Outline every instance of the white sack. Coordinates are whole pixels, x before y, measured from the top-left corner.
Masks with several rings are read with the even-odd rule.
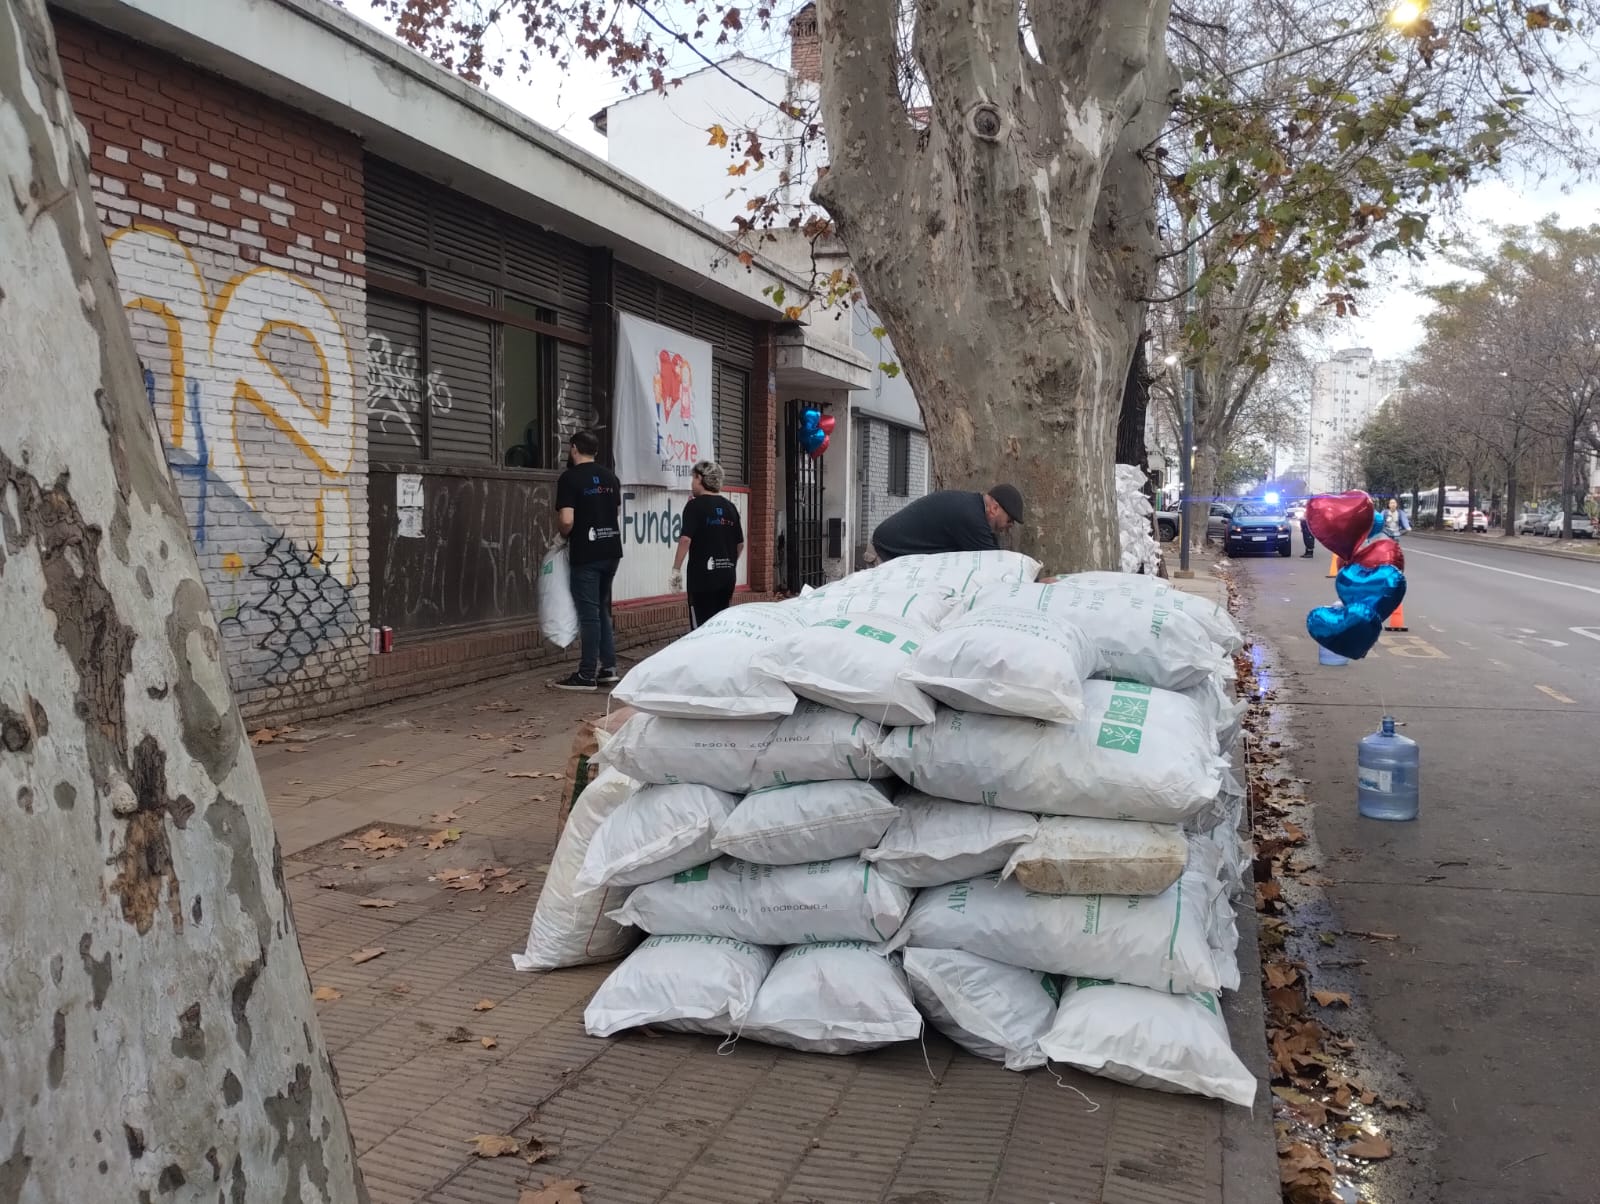
[[[1188,872],[1170,889],[1155,897],[1033,894],[1014,881],[991,875],[922,891],[893,942],[895,946],[966,950],[1009,964],[1060,974],[1104,978],[1174,992],[1220,990],[1223,979],[1209,940],[1216,889],[1203,876]]]
[[[1200,811],[1218,797],[1224,760],[1216,753],[1214,733],[1192,702],[1175,693],[1132,684],[1091,681],[1084,684],[1085,717],[1075,723],[1063,724],[967,713],[941,708],[934,724],[894,729],[879,746],[879,756],[897,775],[917,789],[944,798],[1039,813],[1174,823]]]
[[[748,794],[721,826],[710,846],[717,852],[743,860],[772,865],[792,865],[851,857],[876,844],[897,814],[886,787],[872,782],[819,781],[770,788]]]
[[[1154,508],[1150,500],[1143,492],[1147,479],[1146,472],[1135,465],[1117,464],[1115,472],[1121,570],[1127,573],[1143,572],[1153,574],[1159,570],[1160,548],[1154,537],[1151,517]]]
[[[769,746],[758,754],[754,767],[755,788],[799,782],[848,779],[863,780],[891,777],[890,772],[876,757],[876,747],[883,735],[880,725],[867,718],[810,701],[799,701],[793,713],[780,721]]]
[[[989,550],[902,556],[851,575],[846,580],[858,585],[864,583],[879,587],[891,582],[905,588],[950,591],[960,594],[971,593],[987,584],[1011,581],[1035,581],[1043,565],[1036,559],[1011,550]]]
[[[538,585],[537,605],[539,609],[540,631],[544,639],[561,647],[567,647],[579,637],[580,629],[576,606],[570,587],[570,568],[568,543],[564,538],[553,542],[542,560]]]
[[[817,589],[808,589],[798,597],[781,604],[803,615],[808,625],[832,618],[844,618],[875,614],[889,615],[935,629],[958,604],[959,598],[953,589],[944,587],[918,588],[899,584],[893,581],[875,581],[856,574]]]
[[[801,618],[778,604],[750,604],[730,607],[689,633],[635,665],[613,690],[613,698],[650,714],[686,718],[764,718],[788,715],[794,708],[795,698],[774,672],[774,656],[783,639],[803,624]]]
[[[969,602],[970,613],[997,607],[1025,608],[1070,623],[1081,629],[1098,651],[1099,669],[1107,677],[1119,678],[1168,689],[1180,689],[1199,684],[1214,674],[1231,670],[1226,657],[1200,622],[1169,605],[1166,597],[1135,589],[1111,589],[1072,584],[1074,577],[1054,584],[1017,584],[986,587]]]
[[[728,721],[665,718],[646,714],[635,714],[606,742],[595,757],[599,764],[613,767],[639,782],[655,784],[694,782],[741,794],[749,791],[755,784],[757,758],[768,748],[779,726],[777,719]]]
[[[916,1002],[937,1029],[958,1045],[977,1056],[1004,1063],[1007,1069],[1023,1071],[1046,1062],[1039,1043],[1052,1024],[1060,995],[1053,975],[1007,965],[978,955],[960,951],[912,948],[904,951],[903,966]]]
[[[1216,732],[1219,752],[1228,753],[1237,742],[1242,731],[1242,720],[1248,709],[1248,703],[1234,698],[1219,675],[1209,675],[1205,679],[1180,691],[1193,702],[1210,721]]]
[[[613,918],[654,933],[702,932],[760,944],[785,945],[837,940],[885,941],[897,931],[911,905],[912,891],[885,880],[872,866],[854,857],[804,865],[771,866],[724,858],[634,890]]]
[[[739,803],[739,795],[697,784],[643,785],[605,819],[591,841],[576,883],[579,890],[594,890],[609,886],[639,886],[708,862],[715,856],[712,839]]]
[[[916,791],[904,791],[896,798],[897,814],[877,847],[864,851],[861,858],[875,863],[885,879],[912,888],[941,885],[1001,870],[1015,847],[1031,839],[1038,829],[1037,817],[1021,812],[981,807],[938,799]]]
[[[905,677],[925,694],[957,710],[1063,722],[1078,719],[1083,713],[1083,683],[1098,667],[1098,655],[1088,637],[1071,623],[1025,607],[987,606],[950,619],[916,651]]]
[[[1201,1094],[1250,1108],[1257,1093],[1257,1081],[1233,1051],[1217,997],[1211,992],[1175,995],[1127,985],[1081,979],[1067,984],[1054,1024],[1041,1043],[1046,1057],[1123,1083],[1170,1092]]]
[[[1176,883],[1189,862],[1189,842],[1179,825],[1070,817],[1044,817],[1035,838],[1013,851],[1001,877],[1014,878],[1026,889],[1035,893],[1084,895],[1103,894],[1154,896]]]
[[[607,1037],[626,1029],[647,1025],[671,1031],[731,1035],[744,1019],[777,955],[773,949],[715,936],[673,934],[648,937],[603,983],[584,1010],[585,1029],[590,1036]]]
[[[574,882],[583,866],[590,841],[604,820],[629,797],[636,784],[616,769],[604,769],[592,779],[574,803],[555,850],[533,914],[525,953],[511,956],[518,971],[550,970],[611,960],[627,952],[637,939],[637,932],[606,917],[604,913],[626,901],[627,889],[578,892]]]
[[[1158,577],[1142,574],[1091,571],[1060,577],[1060,584],[1080,586],[1085,588],[1127,592],[1159,602],[1200,622],[1212,641],[1230,654],[1240,651],[1244,644],[1243,634],[1233,618],[1224,607],[1203,597],[1186,593],[1173,587],[1169,581]]]
[[[741,1036],[762,1042],[815,1053],[850,1054],[920,1037],[923,1022],[911,997],[902,971],[868,944],[858,941],[832,941],[799,945],[785,950],[764,982],[745,1021]]]
[[[783,641],[775,664],[785,683],[799,696],[870,719],[886,727],[931,723],[936,704],[903,677],[913,654],[934,631],[929,627],[889,615],[869,615],[825,620],[796,632]]]

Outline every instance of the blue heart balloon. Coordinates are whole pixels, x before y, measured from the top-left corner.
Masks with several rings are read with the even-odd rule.
[[[1365,604],[1380,620],[1387,618],[1402,602],[1406,592],[1406,581],[1403,573],[1393,565],[1370,567],[1357,564],[1350,564],[1341,568],[1335,579],[1336,592],[1346,608]]]
[[[1375,538],[1383,533],[1385,524],[1384,510],[1378,508],[1374,514],[1372,526],[1368,538]]]
[[[1321,646],[1338,655],[1351,660],[1361,660],[1378,641],[1383,629],[1383,620],[1366,602],[1353,605],[1318,606],[1308,613],[1306,625],[1308,633]]]

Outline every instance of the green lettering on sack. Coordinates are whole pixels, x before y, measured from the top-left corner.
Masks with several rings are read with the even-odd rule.
[[[899,650],[907,654],[915,653],[919,647],[919,643],[909,640],[905,640],[901,645]]]
[[[1153,610],[1151,623],[1149,629],[1153,636],[1159,637],[1166,621],[1170,614],[1168,610],[1158,609]]]
[[[1073,980],[1076,988],[1081,989],[1109,986],[1115,985],[1114,980],[1078,977]]]
[[[1130,753],[1138,753],[1142,742],[1142,731],[1137,727],[1107,722],[1101,724],[1097,740],[1098,747]]]
[[[852,621],[849,619],[832,619],[818,622],[812,626],[819,627],[827,627],[839,629],[844,629],[849,627]]]
[[[1086,897],[1085,902],[1084,923],[1081,931],[1087,935],[1092,935],[1098,932],[1101,906],[1101,897],[1096,895]]]
[[[674,874],[673,880],[675,884],[686,884],[707,881],[709,877],[710,863],[705,864]]]
[[[1149,695],[1152,689],[1149,685],[1126,680],[1116,680],[1114,693]]]
[[[1218,1006],[1216,996],[1210,993],[1191,993],[1189,997],[1204,1007],[1214,1015],[1218,1013]]]
[[[857,626],[856,633],[885,644],[893,643],[898,638],[893,633],[867,625]]]
[[[971,886],[970,881],[964,881],[954,885],[951,889],[947,905],[949,910],[959,913],[964,913]]]
[[[1114,694],[1109,701],[1105,716],[1109,720],[1141,725],[1147,720],[1150,703],[1148,699],[1128,697]]]

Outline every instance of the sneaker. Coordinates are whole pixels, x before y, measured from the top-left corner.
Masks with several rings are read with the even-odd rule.
[[[617,685],[621,680],[616,669],[614,668],[603,668],[599,670],[596,680],[597,684],[601,686]]]
[[[576,692],[594,692],[597,688],[596,679],[583,677],[580,673],[574,672],[569,677],[553,681],[549,683],[552,688]]]
[[[1310,551],[1303,552],[1302,558],[1314,558],[1314,553]]]

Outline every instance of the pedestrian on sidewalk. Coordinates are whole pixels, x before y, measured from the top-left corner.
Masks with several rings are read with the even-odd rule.
[[[687,593],[692,631],[729,606],[736,584],[737,564],[745,543],[738,509],[720,493],[725,473],[721,466],[711,461],[700,461],[692,468],[691,499],[686,503],[669,584],[672,592],[683,592],[685,584],[684,563],[688,558]]]
[[[600,439],[590,430],[580,430],[571,437],[569,466],[557,481],[556,502],[559,533],[568,538],[572,596],[578,613],[581,639],[580,665],[570,676],[550,683],[557,689],[588,692],[618,682],[612,620],[612,585],[623,552],[619,516],[621,492],[619,480],[610,469],[595,461],[600,449]]]

